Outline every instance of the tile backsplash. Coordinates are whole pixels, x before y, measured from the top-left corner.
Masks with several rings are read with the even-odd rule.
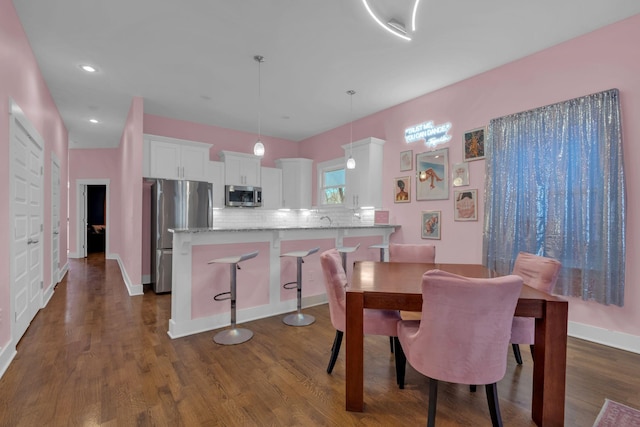
[[[213,210],[213,227],[261,226],[267,227],[290,226],[325,226],[330,225],[337,226],[374,225],[374,209],[322,209],[300,210],[271,210],[256,208],[225,208]]]

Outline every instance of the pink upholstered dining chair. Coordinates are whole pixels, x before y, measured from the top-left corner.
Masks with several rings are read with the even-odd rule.
[[[331,322],[336,331],[327,373],[331,374],[339,353],[346,324],[346,291],[347,281],[345,272],[343,268],[340,253],[335,249],[331,249],[322,253],[320,257],[321,266],[323,271],[329,306]],[[394,337],[399,348],[397,340],[397,323],[401,319],[398,311],[392,310],[365,309],[363,315],[363,331],[365,335],[380,335]],[[397,362],[398,353],[396,351],[396,373],[398,374],[399,366]]]
[[[555,286],[561,266],[560,262],[554,259],[535,255],[524,252],[520,252],[517,257],[513,269],[512,274],[522,277],[524,284],[528,285],[546,293],[550,294]],[[512,324],[511,340],[514,356],[518,364],[522,366],[522,358],[518,344],[529,344],[532,356],[534,352],[535,318],[514,317]]]
[[[389,262],[431,263],[435,263],[435,245],[423,244],[393,244],[389,244]]]
[[[502,425],[496,383],[503,378],[506,370],[506,360],[512,320],[523,282],[519,276],[512,275],[485,279],[469,278],[438,270],[430,270],[423,274],[422,288],[423,302],[421,320],[403,320],[398,323],[398,337],[401,345],[395,353],[405,352],[403,356],[396,356],[396,362],[401,364],[398,382],[404,384],[404,355],[411,366],[429,378],[429,395],[428,426],[433,426],[435,422],[438,380],[462,384],[485,384],[490,413],[493,425]]]

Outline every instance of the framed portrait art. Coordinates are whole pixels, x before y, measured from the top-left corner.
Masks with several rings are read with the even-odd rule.
[[[440,200],[449,198],[449,182],[448,159],[448,148],[423,153],[416,155],[416,200]]]
[[[400,171],[408,171],[413,169],[413,150],[408,150],[406,151],[402,151],[400,154]]]
[[[477,213],[478,206],[477,199],[477,189],[466,189],[468,190],[454,191],[454,221],[477,221],[478,218]]]
[[[485,128],[484,127],[472,130],[471,130],[464,133],[464,161],[471,161],[483,159],[485,158]]]
[[[469,185],[469,174],[468,163],[464,162],[462,163],[457,163],[452,166],[452,184],[454,187],[465,186]]]
[[[441,211],[421,211],[421,237],[424,239],[441,239]]]
[[[411,193],[410,188],[411,180],[409,176],[394,178],[394,203],[406,203],[410,202]]]

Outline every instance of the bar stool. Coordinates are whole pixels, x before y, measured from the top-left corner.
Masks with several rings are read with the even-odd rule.
[[[302,294],[301,290],[302,282],[302,268],[303,258],[317,252],[320,248],[318,247],[309,250],[293,251],[281,255],[281,257],[295,257],[297,260],[297,278],[296,282],[288,282],[283,285],[283,289],[295,289],[291,285],[295,284],[297,289],[297,312],[288,315],[283,318],[283,323],[284,323],[290,326],[306,326],[314,323],[315,319],[313,316],[301,313],[301,304]]]
[[[385,243],[380,243],[382,244],[376,244],[369,246],[369,248],[374,249],[379,248],[380,252],[380,262],[384,262],[385,260],[385,250],[388,249],[389,245]]]
[[[230,265],[230,291],[221,293],[214,296],[214,301],[221,301],[230,299],[231,305],[231,328],[220,332],[214,336],[213,341],[219,344],[226,345],[240,344],[247,341],[252,338],[253,332],[247,329],[236,327],[236,270],[240,268],[238,263],[258,256],[258,251],[237,256],[215,259],[208,262],[208,264],[217,263]]]
[[[348,252],[349,253],[355,252],[360,246],[359,242],[356,246],[352,247],[344,247],[344,246],[335,248],[337,249],[337,250],[340,254],[342,261],[342,265],[346,275],[347,271],[347,267],[346,262]]]

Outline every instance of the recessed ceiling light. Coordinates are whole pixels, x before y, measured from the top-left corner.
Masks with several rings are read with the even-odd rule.
[[[100,122],[97,119],[93,118],[88,120],[90,121],[89,122],[93,124],[97,124]]]
[[[87,64],[82,64],[84,65],[80,65],[80,68],[85,71],[89,73],[93,73],[97,71],[97,69],[96,68],[92,66]]]

